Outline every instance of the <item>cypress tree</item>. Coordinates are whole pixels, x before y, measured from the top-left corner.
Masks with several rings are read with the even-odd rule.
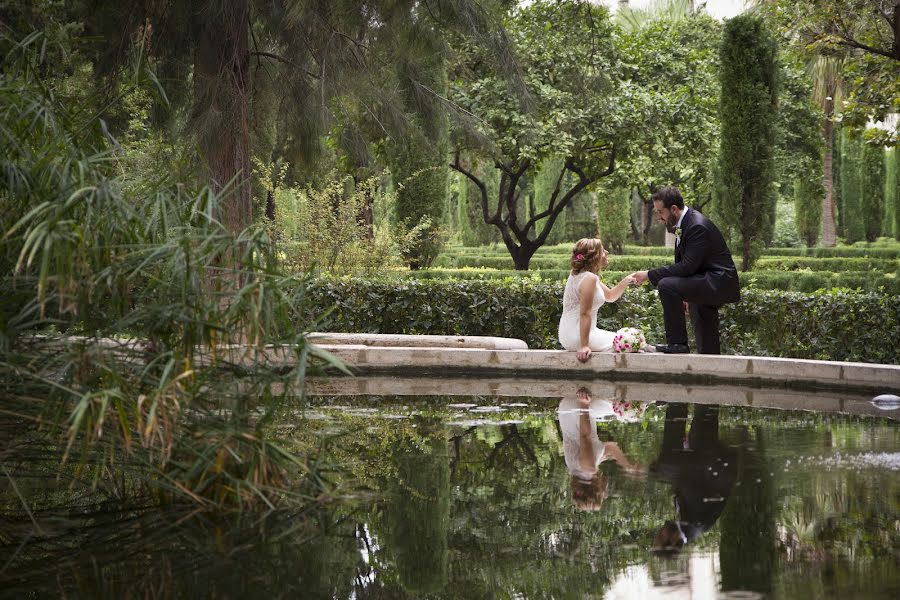
[[[891,209],[891,219],[885,227],[885,233],[900,241],[900,148],[895,147],[889,153],[886,159],[887,173],[886,179],[885,200]]]
[[[398,190],[395,211],[396,222],[409,230],[427,219],[429,227],[420,231],[410,247],[404,249],[405,258],[411,269],[429,266],[441,248],[436,235],[443,216],[447,192],[449,123],[440,99],[434,93],[445,94],[447,85],[446,68],[441,55],[429,61],[403,65],[400,76],[408,109],[416,115],[413,120],[418,129],[404,139],[398,139],[388,151],[389,162]]]
[[[629,222],[630,218],[631,188],[612,188],[608,190],[600,190],[597,196],[597,222],[599,234],[607,248],[611,249],[616,253],[621,253],[630,230]]]
[[[818,178],[813,179],[806,177],[802,177],[795,180],[794,189],[795,219],[799,236],[808,247],[813,247],[817,243],[822,222],[822,205],[821,198],[824,193],[822,180]]]
[[[864,239],[864,229],[861,200],[862,186],[861,178],[862,142],[858,132],[854,133],[844,128],[842,143],[842,167],[841,171],[842,185],[842,202],[844,209],[843,223],[845,228],[844,235],[846,243],[852,243]]]
[[[881,146],[870,143],[863,143],[861,174],[861,204],[865,239],[869,242],[873,242],[881,235],[884,212],[884,188],[885,184],[884,163],[884,151]]]
[[[839,125],[833,128],[832,161],[832,182],[833,180],[832,191],[833,205],[836,210],[836,229],[838,237],[846,237],[844,221],[844,211],[841,188],[842,182],[841,176],[842,160],[842,127]]]
[[[726,21],[720,53],[721,99],[720,103],[721,139],[718,160],[717,204],[718,221],[727,237],[738,245],[742,258],[741,269],[747,271],[762,251],[763,240],[771,239],[776,201],[776,195],[773,186],[775,174],[773,151],[776,141],[775,119],[771,116],[777,105],[778,87],[776,61],[778,47],[760,17],[745,14]]]

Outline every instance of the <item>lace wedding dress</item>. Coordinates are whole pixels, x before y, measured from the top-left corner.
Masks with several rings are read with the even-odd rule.
[[[584,277],[588,276],[590,272],[584,271],[576,275],[569,275],[566,285],[563,298],[563,312],[559,323],[558,338],[561,345],[565,350],[578,351],[581,347],[579,322],[580,318],[581,294],[579,289]],[[592,327],[589,336],[589,346],[592,351],[605,351],[612,350],[614,332],[603,330],[596,327],[597,312],[606,300],[598,279],[596,284],[597,288],[593,301],[590,318]]]

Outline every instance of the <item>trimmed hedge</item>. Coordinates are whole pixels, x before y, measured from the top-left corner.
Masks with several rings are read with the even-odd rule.
[[[782,248],[769,248],[765,250],[763,257],[787,256],[798,257],[827,258],[863,258],[900,259],[900,245],[891,246],[857,246]],[[479,256],[510,257],[504,245],[493,246],[470,247],[462,246],[446,246],[442,256]],[[630,246],[626,245],[622,256],[673,256],[673,249],[663,246]],[[566,259],[571,251],[571,245],[543,246],[536,253],[535,257],[558,256]]]
[[[742,287],[747,288],[804,292],[812,292],[823,289],[842,288],[867,291],[900,294],[900,277],[861,271],[830,272],[820,271],[753,271],[749,273],[739,273]],[[429,269],[405,274],[406,278],[421,279],[494,280],[510,278],[541,280],[545,282],[565,281],[569,274],[569,270],[551,269],[537,271],[449,269]],[[603,271],[602,278],[607,285],[614,284],[632,271]]]
[[[316,327],[321,331],[498,336],[524,339],[531,348],[559,348],[556,338],[561,309],[563,283],[522,278],[496,281],[317,279],[308,286],[305,308],[313,314],[330,311]],[[899,295],[839,290],[805,293],[744,289],[741,303],[724,306],[721,315],[723,353],[900,364],[900,299]],[[647,286],[629,290],[619,302],[602,306],[597,325],[610,331],[627,325],[643,328],[652,344],[664,340],[662,314],[655,291]]]
[[[766,271],[795,271],[802,270],[835,272],[846,271],[875,271],[883,273],[900,273],[900,261],[894,259],[866,258],[763,257],[757,260],[753,270]],[[442,255],[432,264],[436,268],[488,268],[510,270],[515,268],[510,257],[490,256],[452,256]],[[609,270],[628,271],[645,270],[671,263],[674,259],[670,256],[636,256],[621,255],[610,257]],[[569,265],[568,257],[536,256],[530,261],[530,270],[565,270]]]

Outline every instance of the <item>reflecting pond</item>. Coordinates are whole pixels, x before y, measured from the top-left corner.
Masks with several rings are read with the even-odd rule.
[[[881,416],[760,409],[723,403],[637,402],[576,385],[563,396],[316,396],[306,409],[283,419],[283,436],[315,451],[338,494],[301,513],[219,518],[199,514],[111,504],[39,521],[47,530],[32,541],[27,515],[8,520],[0,535],[0,595],[11,597],[43,594],[96,597],[523,598],[753,598],[900,598],[900,432],[892,410]]]

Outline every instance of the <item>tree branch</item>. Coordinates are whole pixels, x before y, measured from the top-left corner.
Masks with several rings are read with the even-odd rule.
[[[259,51],[254,51],[249,53],[250,56],[258,56],[267,58],[278,61],[291,66],[303,72],[314,79],[318,79],[319,75],[306,70],[292,61],[286,58],[269,52]]]
[[[838,34],[841,39],[838,44],[848,47],[855,48],[898,61],[900,61],[900,55],[893,52],[890,52],[864,44],[843,34]]]
[[[464,175],[470,180],[479,188],[481,196],[481,203],[483,220],[487,224],[493,224],[501,228],[502,221],[500,219],[500,205],[498,201],[498,209],[494,216],[490,217],[488,213],[488,201],[486,185],[476,176],[471,172],[462,166],[460,160],[460,152],[458,148],[454,154],[454,162],[449,164],[450,168]]]

